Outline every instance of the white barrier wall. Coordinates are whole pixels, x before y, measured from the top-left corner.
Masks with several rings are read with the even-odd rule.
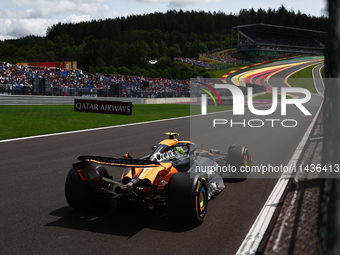
[[[196,98],[180,97],[174,97],[172,98],[146,98],[145,100],[145,104],[168,104],[185,103],[196,102],[199,100],[195,97]]]
[[[30,105],[37,104],[35,105],[56,104],[74,104],[74,98],[82,99],[86,99],[86,97],[56,96],[43,96],[21,95],[0,95],[0,105]],[[169,104],[182,103],[197,102],[197,98],[186,98],[182,97],[176,98],[157,98],[153,99],[145,98],[126,98],[122,97],[118,98],[108,97],[89,97],[88,99],[104,100],[108,100],[126,102],[131,102],[134,104]]]

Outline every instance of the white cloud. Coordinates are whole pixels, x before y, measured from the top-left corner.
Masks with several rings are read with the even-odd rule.
[[[102,3],[108,0],[61,0],[57,1],[53,0],[10,0],[9,2],[13,5],[20,6],[18,7],[31,6],[36,6],[41,4],[50,5],[56,4],[60,2],[67,2],[79,4],[88,3]]]
[[[85,21],[90,21],[90,16],[88,15],[77,15],[73,14],[69,16],[62,22],[67,23],[78,23],[83,21],[87,22]]]
[[[328,9],[328,5],[329,4],[325,3],[321,6],[320,13],[320,15],[322,15],[326,17],[328,17],[329,14]]]
[[[218,2],[220,2],[220,0],[132,0],[139,3],[147,5],[148,4],[162,4],[166,5],[167,8],[172,9],[178,9],[188,7],[193,7],[201,5],[206,5]]]
[[[255,10],[259,7],[266,9],[269,7],[273,8],[277,8],[282,4],[278,0],[268,1],[258,0],[260,1],[248,0],[237,1],[232,2],[217,0],[6,0],[0,8],[0,21],[2,25],[0,28],[0,39],[23,37],[29,35],[34,35],[45,36],[47,28],[59,22],[64,23],[86,21],[97,19],[115,18],[122,15],[127,16],[137,14],[157,12],[165,12],[170,9],[197,10],[205,10],[216,11],[220,10],[227,13],[231,12],[236,13],[242,8],[249,8],[253,7]],[[313,15],[325,15],[327,8],[324,4],[326,0],[308,0],[308,4],[306,4],[307,0],[295,1],[297,0],[286,0],[284,6],[293,7],[295,11],[300,10],[304,13],[310,13]]]
[[[17,2],[23,3],[32,2],[31,8],[21,10],[21,9],[15,11],[7,9],[0,11],[0,18],[21,18],[26,19],[47,18],[54,17],[59,15],[76,14],[85,14],[94,17],[102,17],[103,15],[106,17],[110,16],[114,16],[118,14],[118,12],[112,9],[107,5],[101,3],[102,0],[93,1],[67,0],[54,1],[44,0],[28,1],[30,0],[21,0]]]
[[[51,17],[59,15],[76,14],[84,14],[95,17],[105,15],[107,16],[110,11],[111,15],[117,13],[117,12],[113,10],[107,5],[96,2],[81,2],[73,1],[63,0],[61,1],[54,1],[49,4],[41,5],[36,5],[35,11],[29,13],[31,18],[43,17]]]
[[[57,20],[43,19],[11,19],[13,20],[7,19],[0,19],[2,26],[0,26],[0,40],[18,38],[23,37],[29,35],[45,36],[47,27],[57,23]]]
[[[140,3],[147,3],[145,4],[154,3],[152,4],[157,3],[166,3],[170,1],[168,0],[133,0]]]
[[[135,0],[136,2],[145,3],[168,3],[170,4],[172,2],[176,2],[172,0]],[[195,3],[200,4],[205,3],[214,2],[217,0],[184,0],[180,2],[184,2],[190,4]]]
[[[3,40],[5,39],[23,37],[29,35],[45,36],[47,28],[59,22],[67,23],[71,22],[74,23],[82,21],[89,21],[93,19],[99,19],[114,18],[118,16],[118,12],[109,6],[105,4],[105,0],[61,0],[57,1],[53,0],[11,0],[12,5],[7,5],[7,9],[0,10],[0,22],[2,22],[2,26],[0,28],[0,39]]]
[[[181,8],[189,6],[192,6],[198,4],[198,2],[194,0],[183,0],[185,1],[177,0],[172,0],[170,1],[169,2],[169,7],[172,8]],[[208,1],[200,1],[203,3],[210,2]]]
[[[186,6],[190,5],[203,4],[208,4],[210,3],[220,1],[218,0],[134,0],[139,3],[149,4],[164,3],[169,5],[170,6],[174,6],[181,5]]]

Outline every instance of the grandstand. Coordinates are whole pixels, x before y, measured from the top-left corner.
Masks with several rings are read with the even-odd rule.
[[[30,65],[20,66],[22,65],[15,65],[5,62],[0,62],[0,95],[38,95],[61,96],[104,97],[139,97],[150,98],[173,97],[190,97],[190,80],[175,80],[163,78],[151,78],[114,74],[98,74],[94,75],[79,69],[66,69],[51,67],[42,67]]]
[[[323,54],[324,48],[323,43],[325,39],[326,32],[317,31],[295,28],[264,24],[253,24],[251,25],[244,25],[233,27],[231,33],[231,47],[235,47],[233,35],[237,31],[237,44],[236,46],[238,50],[237,56],[242,58],[262,58],[283,57],[297,55],[311,55],[309,54],[318,55]]]

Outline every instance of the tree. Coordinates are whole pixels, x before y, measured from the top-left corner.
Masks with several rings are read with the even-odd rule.
[[[163,57],[162,57],[159,59],[157,64],[156,65],[157,68],[164,69],[168,68],[173,66],[173,62],[171,61],[170,57],[165,56]]]
[[[168,48],[167,50],[167,44],[166,46],[165,42],[161,41],[158,45],[158,48],[160,56],[165,56],[167,52]]]
[[[5,57],[6,58],[10,56],[13,56],[16,51],[17,51],[17,47],[16,47],[12,44],[5,42],[1,42],[0,45],[0,55]]]
[[[259,10],[258,8],[257,15],[257,23],[266,23],[266,17],[267,15],[266,11],[260,8]]]
[[[137,41],[135,45],[131,44],[130,47],[130,54],[131,58],[132,58],[129,66],[133,66],[134,65],[142,68],[146,68],[149,64],[150,56],[150,52],[151,50],[147,43],[143,40],[141,41]]]
[[[181,52],[180,48],[178,44],[177,44],[173,46],[172,46],[168,49],[167,54],[171,59],[174,59],[175,57],[179,57],[181,56]]]
[[[102,58],[98,57],[95,62],[95,65],[98,67],[105,67],[106,65],[106,64],[103,60]]]
[[[277,13],[278,13],[277,15],[278,25],[283,26],[286,24],[286,20],[288,15],[288,11],[286,9],[283,5],[281,5],[278,10]]]
[[[193,57],[193,51],[191,42],[187,41],[185,44],[184,48],[183,49],[183,56],[188,57]]]
[[[48,28],[46,32],[46,37],[28,36],[18,39],[13,39],[0,42],[0,56],[5,57],[1,60],[9,59],[18,61],[43,60],[50,61],[54,60],[59,61],[72,60],[82,62],[86,66],[95,66],[97,58],[101,58],[106,65],[115,67],[124,66],[131,68],[135,66],[149,71],[156,68],[148,63],[150,59],[159,59],[165,56],[172,58],[182,56],[193,58],[197,58],[199,53],[206,52],[221,47],[226,47],[230,42],[230,31],[232,27],[243,24],[256,23],[279,24],[285,26],[296,26],[308,29],[324,31],[327,25],[327,17],[311,17],[300,12],[289,11],[282,5],[278,10],[272,9],[265,10],[243,9],[237,14],[225,14],[224,12],[182,11],[171,10],[166,13],[154,13],[142,15],[132,15],[128,17],[120,17],[113,19],[97,20],[75,23],[57,23]],[[172,70],[167,73],[172,76]],[[179,73],[173,76],[179,77]]]
[[[161,56],[160,55],[158,48],[158,45],[154,40],[151,44],[150,49],[151,47],[150,57],[152,60],[157,59]]]

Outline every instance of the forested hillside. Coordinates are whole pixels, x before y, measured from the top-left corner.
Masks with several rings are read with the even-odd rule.
[[[120,71],[133,69],[137,72],[145,71],[150,72],[156,69],[163,70],[173,68],[172,59],[177,56],[197,58],[198,53],[203,53],[218,48],[230,46],[230,32],[232,27],[245,24],[262,23],[315,30],[326,31],[327,17],[314,17],[288,10],[282,6],[278,9],[259,10],[249,10],[243,9],[237,14],[227,14],[223,12],[214,13],[201,11],[201,12],[194,11],[188,12],[171,10],[166,13],[156,13],[102,20],[94,20],[89,22],[71,23],[64,24],[58,23],[47,29],[45,37],[28,36],[20,39],[0,42],[0,60],[12,62],[64,61],[68,60],[77,61],[83,66],[93,66],[92,70],[117,71],[116,68],[121,67]],[[158,64],[153,66],[148,62],[153,59],[159,59]]]

